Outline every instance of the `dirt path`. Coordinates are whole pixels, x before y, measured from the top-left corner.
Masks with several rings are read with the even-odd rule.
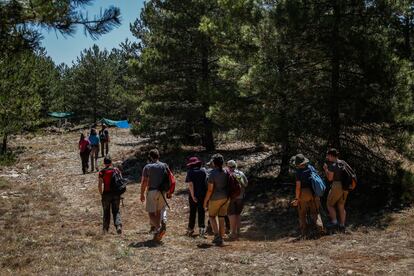
[[[100,200],[97,190],[97,174],[81,175],[79,155],[76,150],[77,133],[59,135],[48,135],[33,137],[20,137],[13,142],[26,148],[16,166],[0,169],[0,227],[3,231],[0,240],[2,245],[0,275],[28,274],[56,275],[65,274],[78,275],[111,274],[120,273],[125,275],[150,274],[271,274],[281,275],[310,274],[341,275],[362,274],[411,275],[414,270],[414,209],[388,216],[387,227],[381,230],[373,228],[360,228],[347,235],[337,235],[324,237],[318,240],[293,242],[289,237],[267,240],[265,235],[255,239],[245,238],[221,248],[200,246],[211,241],[184,237],[188,215],[187,196],[184,192],[184,172],[178,172],[178,194],[171,203],[172,209],[169,213],[168,231],[162,246],[152,247],[146,241],[152,237],[148,235],[148,219],[143,206],[139,201],[139,185],[130,185],[124,199],[124,206],[121,211],[124,228],[123,236],[117,236],[111,228],[111,234],[103,236],[101,232],[101,211]],[[138,140],[127,131],[118,130],[111,143],[111,154],[116,161],[133,155]],[[244,231],[254,226],[248,217],[244,222]],[[278,231],[272,227],[272,218],[268,217],[269,231]],[[247,213],[256,205],[246,208]]]

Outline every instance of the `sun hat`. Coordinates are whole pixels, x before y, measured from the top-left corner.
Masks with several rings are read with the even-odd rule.
[[[293,157],[295,166],[299,166],[304,165],[309,163],[309,159],[308,159],[302,154],[298,154]]]
[[[235,160],[230,160],[228,161],[227,162],[227,166],[230,168],[235,168],[236,169],[237,168],[237,164]]]
[[[195,157],[190,157],[192,158],[189,158],[187,165],[187,167],[190,167],[200,165],[202,164],[202,162],[199,158]]]

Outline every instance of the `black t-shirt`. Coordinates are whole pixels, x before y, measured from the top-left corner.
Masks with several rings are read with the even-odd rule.
[[[307,167],[304,168],[300,168],[296,170],[296,181],[300,181],[301,183],[301,189],[306,188],[312,188],[311,179],[311,170],[308,165]]]
[[[99,132],[101,141],[105,142],[108,141],[109,135],[109,131],[107,129],[103,129],[105,130],[102,130]]]
[[[340,168],[341,164],[342,166],[346,166],[348,164],[343,160],[339,160],[338,158],[337,162],[334,162],[329,165],[328,168],[329,171],[334,173],[333,177],[333,181],[339,181],[343,180],[341,179],[342,173],[342,169]]]
[[[191,182],[193,183],[194,191],[194,196],[199,199],[200,199],[204,198],[207,192],[207,173],[205,169],[203,168],[190,168],[187,173],[186,179],[185,182],[187,183]]]

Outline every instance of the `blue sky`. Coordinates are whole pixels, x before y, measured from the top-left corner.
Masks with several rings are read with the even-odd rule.
[[[105,35],[100,36],[96,41],[84,34],[83,27],[79,26],[75,35],[64,37],[59,33],[52,30],[50,31],[44,30],[42,34],[44,38],[41,43],[46,50],[48,54],[52,57],[56,64],[65,63],[70,66],[83,49],[91,47],[93,44],[97,44],[101,48],[106,48],[109,50],[116,47],[127,38],[133,41],[135,40],[129,29],[129,24],[133,22],[138,18],[144,3],[144,0],[95,0],[92,5],[87,7],[86,10],[90,19],[93,19],[93,15],[99,15],[100,11],[112,5],[120,8],[121,11],[122,25]]]

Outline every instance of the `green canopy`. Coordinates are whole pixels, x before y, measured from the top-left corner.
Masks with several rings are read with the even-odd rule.
[[[61,119],[64,118],[68,118],[74,115],[74,113],[72,112],[49,112],[48,115],[52,117]]]

